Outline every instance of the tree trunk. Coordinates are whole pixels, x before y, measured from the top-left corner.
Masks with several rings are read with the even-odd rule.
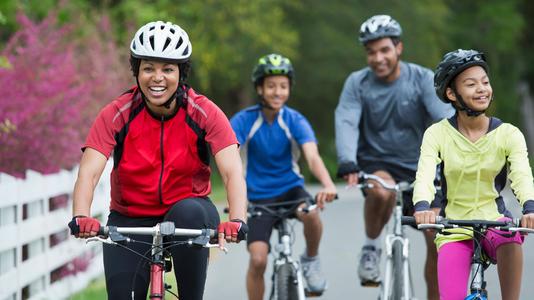
[[[529,83],[523,80],[518,83],[517,90],[519,95],[521,99],[521,116],[523,121],[524,133],[531,158],[534,157],[534,99],[531,95]]]

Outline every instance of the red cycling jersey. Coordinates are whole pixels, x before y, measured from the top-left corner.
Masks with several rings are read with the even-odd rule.
[[[183,199],[193,197],[205,197],[211,192],[209,163],[198,154],[203,152],[202,148],[206,143],[214,155],[222,149],[233,144],[237,144],[237,140],[226,116],[214,103],[204,96],[196,93],[193,89],[188,89],[183,104],[174,116],[158,118],[149,112],[144,104],[137,87],[135,87],[107,105],[100,112],[92,126],[83,149],[89,147],[98,151],[109,158],[113,150],[117,151],[117,136],[127,124],[127,133],[124,138],[120,158],[120,163],[116,161],[111,174],[111,200],[110,209],[131,217],[154,216],[163,216],[173,204]],[[140,109],[133,119],[129,121],[131,110]]]

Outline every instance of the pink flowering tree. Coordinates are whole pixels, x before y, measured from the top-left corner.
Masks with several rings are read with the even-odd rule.
[[[0,96],[0,171],[17,176],[24,176],[25,170],[30,169],[45,173],[54,172],[61,168],[70,168],[78,162],[81,154],[80,149],[90,126],[99,109],[126,88],[128,72],[126,58],[121,58],[109,33],[109,23],[105,19],[91,31],[76,38],[74,25],[62,26],[57,25],[55,12],[39,23],[33,22],[23,14],[18,15],[19,30],[10,38],[6,46],[0,54],[6,61],[0,67],[0,85],[2,92]]]

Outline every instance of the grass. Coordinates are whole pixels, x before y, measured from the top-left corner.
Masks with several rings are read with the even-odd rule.
[[[91,282],[87,288],[71,297],[72,300],[85,300],[102,299],[106,299],[107,297],[105,285],[105,281],[104,277],[101,277]]]

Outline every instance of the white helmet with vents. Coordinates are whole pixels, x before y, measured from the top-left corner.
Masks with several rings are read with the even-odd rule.
[[[388,15],[375,15],[364,22],[361,26],[359,34],[359,41],[364,44],[365,44],[369,41],[378,39],[386,37],[400,37],[402,33],[402,30],[399,23]]]
[[[158,59],[180,63],[189,60],[192,52],[192,46],[187,34],[180,26],[167,22],[158,21],[148,23],[140,28],[136,33],[131,43],[130,48],[131,55],[136,58],[143,59]]]

